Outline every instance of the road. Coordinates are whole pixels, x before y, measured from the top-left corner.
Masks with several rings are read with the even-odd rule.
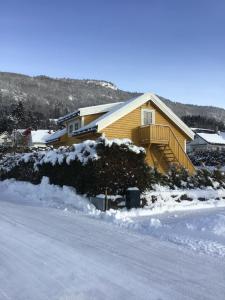
[[[190,250],[180,248],[173,244],[147,235],[143,235],[121,228],[109,223],[91,218],[81,213],[70,212],[53,208],[48,208],[8,202],[5,200],[0,202],[0,300],[43,300],[52,299],[56,300],[123,299],[153,299],[162,300],[166,299],[181,300],[189,299],[204,300],[210,299],[225,300],[225,261],[218,258],[196,253]]]

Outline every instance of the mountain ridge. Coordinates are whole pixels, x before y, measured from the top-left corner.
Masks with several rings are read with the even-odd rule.
[[[32,111],[36,111],[43,115],[44,118],[56,118],[77,109],[79,107],[122,101],[132,98],[143,93],[124,91],[119,89],[116,85],[109,81],[104,80],[86,79],[60,78],[53,78],[45,75],[31,76],[18,73],[4,72],[0,72],[0,111],[5,113],[10,112],[10,107],[19,101],[23,102],[25,107]],[[191,104],[186,104],[176,101],[172,101],[164,97],[159,96],[164,102],[167,105],[180,117],[190,115],[198,115],[216,119],[224,122],[225,118],[225,109],[212,106],[202,106]]]

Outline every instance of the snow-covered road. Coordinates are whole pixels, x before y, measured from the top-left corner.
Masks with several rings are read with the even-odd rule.
[[[178,247],[174,244],[154,237],[133,232],[102,220],[94,219],[77,212],[71,212],[48,207],[31,206],[27,203],[19,203],[5,202],[9,199],[0,202],[0,300],[39,300],[52,299],[56,300],[117,299],[157,299],[163,300],[167,299],[180,300],[191,299],[202,300],[213,299],[225,300],[225,265],[224,258],[214,257]]]

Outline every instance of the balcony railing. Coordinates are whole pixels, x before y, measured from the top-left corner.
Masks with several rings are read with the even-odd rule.
[[[195,169],[192,163],[187,155],[184,150],[176,136],[169,126],[163,125],[146,125],[148,126],[144,126],[140,127],[140,143],[143,145],[148,145],[153,144],[164,145],[171,150],[171,152],[176,160],[180,164],[189,170],[190,171],[194,173]],[[166,153],[164,153],[165,155],[166,157]]]
[[[167,144],[169,143],[170,135],[170,128],[169,126],[159,125],[148,125],[140,127],[140,140],[141,144],[154,144],[152,143],[159,144]]]

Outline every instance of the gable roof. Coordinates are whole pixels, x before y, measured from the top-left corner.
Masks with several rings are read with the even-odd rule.
[[[121,103],[114,107],[107,113],[103,115],[87,125],[73,132],[73,136],[75,136],[85,132],[94,131],[98,132],[102,130],[116,121],[125,115],[149,101],[155,104],[165,115],[185,133],[190,139],[194,139],[194,133],[180,118],[153,93],[145,93],[145,94]]]
[[[77,116],[82,116],[94,114],[107,112],[109,111],[120,104],[122,102],[114,102],[116,103],[111,103],[87,107],[79,108],[75,111],[64,116],[59,118],[57,122],[58,124],[62,124],[64,122],[73,118]]]
[[[197,133],[198,137],[199,136],[208,143],[210,144],[214,144],[225,145],[225,133],[217,134],[219,133]]]

